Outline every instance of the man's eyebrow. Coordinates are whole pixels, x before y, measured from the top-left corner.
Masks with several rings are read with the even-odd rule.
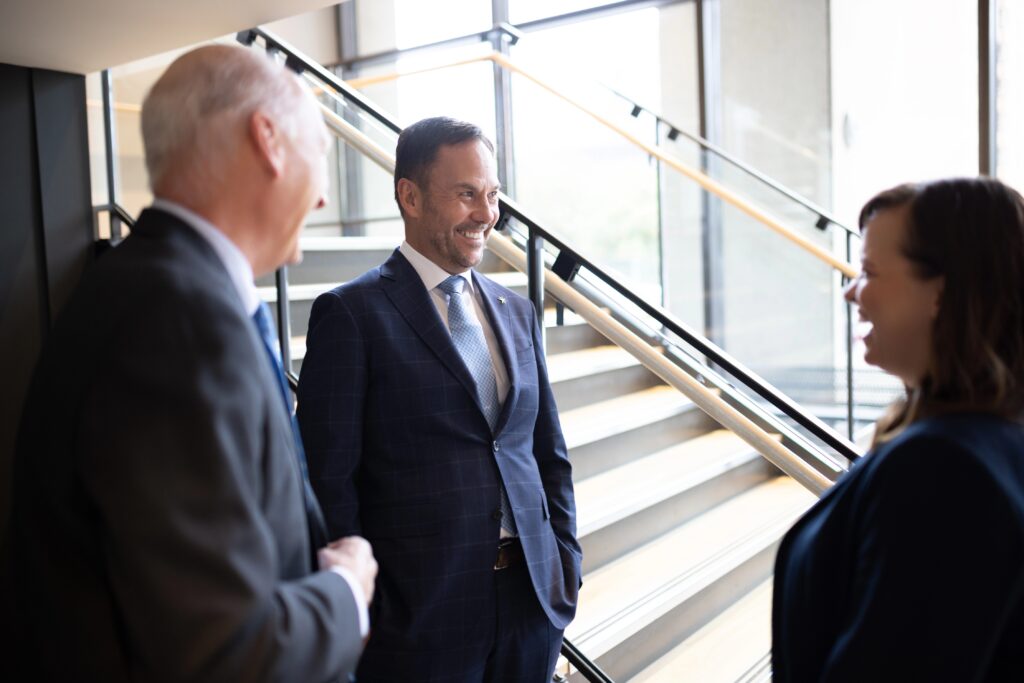
[[[453,185],[453,189],[462,190],[467,190],[478,191],[478,186],[469,182],[461,181],[462,182],[457,182]],[[502,187],[500,182],[490,188],[487,192],[496,191],[501,192]]]

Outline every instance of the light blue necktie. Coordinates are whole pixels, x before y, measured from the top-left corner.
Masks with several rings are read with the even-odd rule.
[[[453,342],[475,382],[480,406],[492,430],[495,428],[501,410],[492,360],[481,326],[473,323],[473,316],[467,309],[462,293],[467,281],[462,275],[452,275],[437,287],[448,295],[448,323]],[[515,521],[503,484],[499,486],[501,497],[502,527],[512,534],[516,535]]]
[[[299,426],[292,408],[287,380],[283,368],[277,338],[269,308],[265,302],[261,302],[253,317],[274,372],[277,379],[285,410],[290,419],[295,446],[297,462],[302,479],[303,495],[307,518],[311,547],[314,559],[314,568],[316,568],[316,551],[327,544],[328,539],[323,515],[309,481],[308,472]]]

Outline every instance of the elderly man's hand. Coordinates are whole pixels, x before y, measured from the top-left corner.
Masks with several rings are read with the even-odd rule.
[[[351,572],[360,583],[368,604],[373,600],[374,584],[378,569],[378,565],[373,555],[371,546],[364,538],[357,536],[351,536],[336,540],[318,551],[318,558],[321,570],[326,570],[334,566],[340,566]]]

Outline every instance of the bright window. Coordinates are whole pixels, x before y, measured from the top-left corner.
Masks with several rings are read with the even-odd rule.
[[[996,49],[997,53],[996,78],[996,157],[998,177],[1024,193],[1024,4],[1015,0],[1002,0],[997,7]]]

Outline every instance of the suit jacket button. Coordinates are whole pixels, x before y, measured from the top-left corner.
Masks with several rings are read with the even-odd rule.
[[[495,510],[492,514],[492,518],[495,520],[501,520],[502,516],[502,512],[500,508]]]
[[[494,452],[496,452],[500,451],[500,446],[499,442],[495,441],[493,443],[493,448]]]

